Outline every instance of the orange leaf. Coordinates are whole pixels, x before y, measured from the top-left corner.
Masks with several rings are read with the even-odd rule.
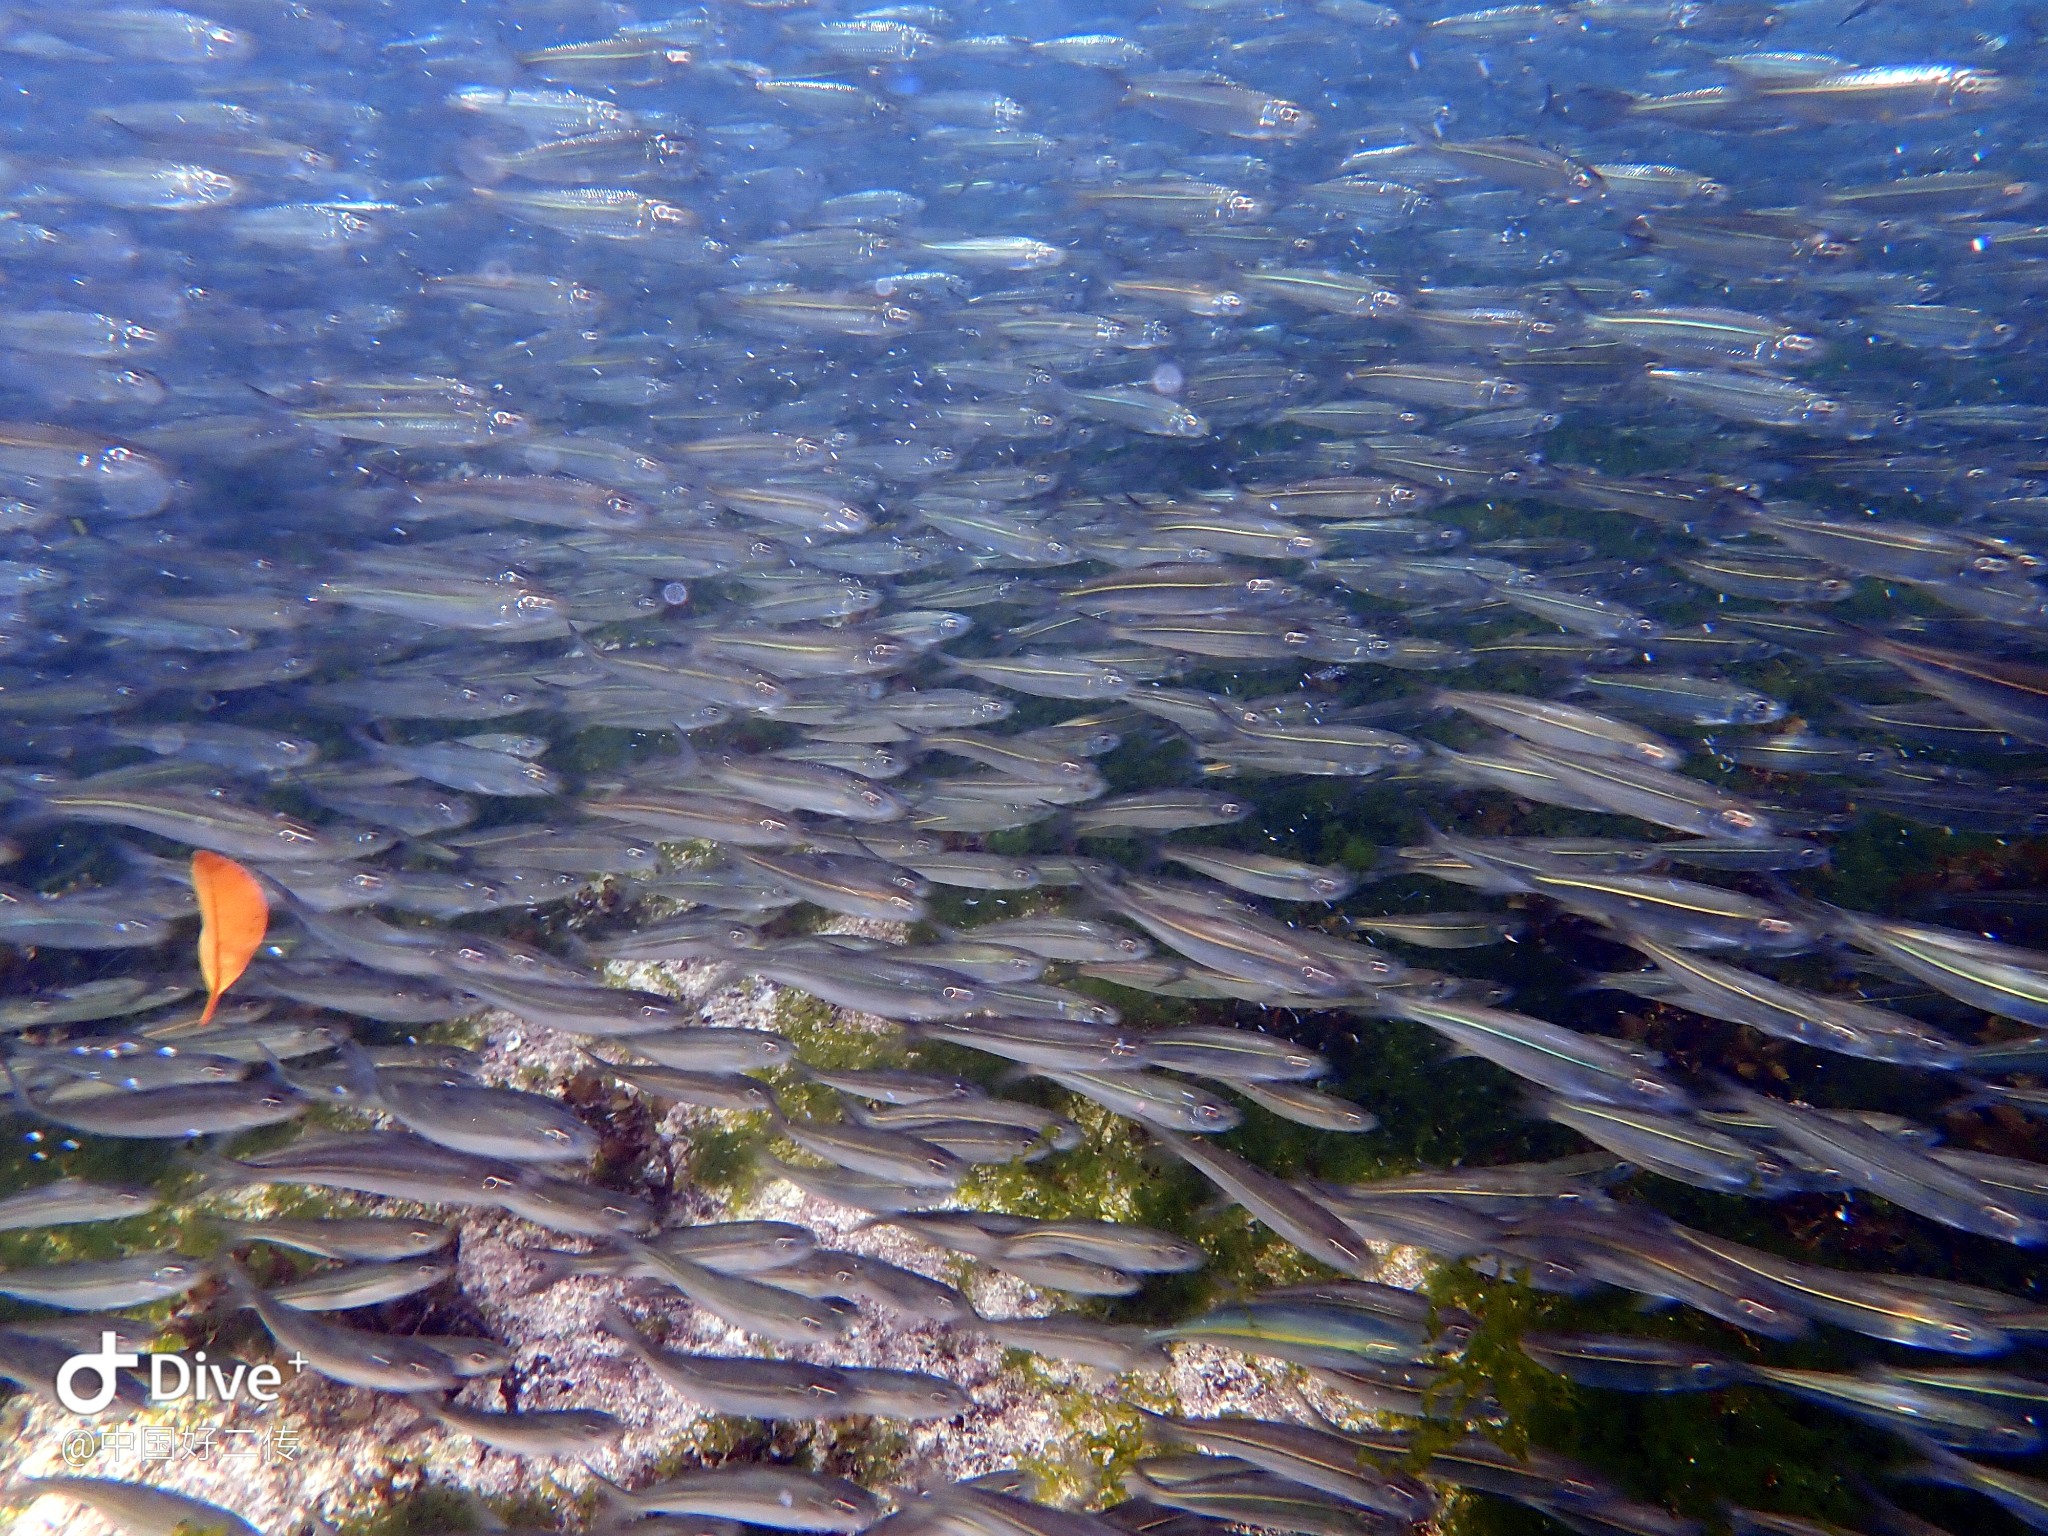
[[[199,965],[210,993],[200,1024],[210,1023],[222,994],[243,974],[266,934],[269,914],[266,896],[254,876],[238,862],[205,850],[194,852],[191,865],[192,879],[203,921],[198,944]]]

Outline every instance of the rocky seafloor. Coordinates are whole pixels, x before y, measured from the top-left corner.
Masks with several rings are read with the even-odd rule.
[[[401,1397],[346,1387],[309,1372],[289,1376],[276,1404],[154,1410],[102,1426],[99,1445],[81,1455],[76,1417],[21,1393],[0,1412],[0,1479],[73,1474],[122,1477],[160,1485],[228,1506],[267,1532],[330,1526],[351,1534],[422,1531],[510,1516],[515,1524],[588,1520],[601,1477],[631,1485],[691,1464],[764,1454],[848,1476],[876,1489],[915,1488],[1023,1466],[1051,1502],[1100,1504],[1140,1446],[1135,1406],[1199,1415],[1228,1412],[1297,1419],[1347,1412],[1288,1367],[1200,1344],[1172,1344],[1170,1368],[1117,1377],[1012,1351],[967,1330],[889,1320],[871,1311],[831,1345],[779,1352],[790,1358],[931,1372],[963,1386],[975,1407],[960,1418],[906,1425],[865,1419],[774,1425],[710,1414],[670,1392],[599,1325],[607,1305],[620,1304],[673,1347],[728,1355],[770,1352],[749,1336],[647,1282],[579,1276],[544,1284],[532,1249],[586,1246],[492,1209],[440,1213],[459,1232],[457,1276],[433,1295],[460,1290],[459,1319],[414,1306],[413,1331],[482,1331],[512,1349],[509,1371],[471,1383],[458,1401],[483,1408],[601,1408],[629,1426],[609,1449],[588,1459],[529,1459],[494,1451],[425,1419]],[[481,1053],[483,1080],[580,1097],[587,1114],[626,1122],[624,1174],[667,1195],[667,1224],[766,1218],[810,1226],[823,1246],[854,1250],[960,1286],[984,1317],[1039,1315],[1069,1303],[774,1178],[753,1177],[747,1149],[766,1138],[758,1117],[675,1105],[659,1116],[629,1091],[608,1087],[569,1039],[495,1011],[462,1026],[462,1038]],[[892,1048],[895,1027],[752,981],[725,984],[709,965],[613,965],[614,980],[696,999],[708,1024],[805,1032],[808,1056],[868,1060]],[[1133,1220],[1129,1189],[1102,1175],[1098,1156],[1064,1179],[1059,1158],[1020,1174],[1065,1213]],[[269,1343],[209,1285],[182,1304],[171,1325],[187,1341],[208,1336],[234,1358],[262,1357]],[[43,1499],[14,1520],[13,1536],[98,1536],[111,1528],[84,1507]],[[205,1209],[239,1215],[308,1208],[298,1190],[260,1191],[207,1201]],[[1385,1252],[1381,1280],[1413,1288],[1429,1273],[1427,1255],[1398,1248]],[[1128,1126],[1083,1104],[1079,1115],[1092,1145],[1132,1137]],[[1002,1209],[1004,1190],[985,1177],[952,1201]],[[345,1202],[349,1214],[419,1214],[421,1207],[368,1198]],[[842,932],[875,926],[844,918],[827,925]]]

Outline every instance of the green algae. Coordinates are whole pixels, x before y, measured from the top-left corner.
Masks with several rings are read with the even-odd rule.
[[[687,1135],[682,1173],[690,1185],[728,1202],[737,1197],[747,1185],[769,1129],[765,1115],[735,1114],[723,1117],[732,1123],[711,1124],[708,1117],[693,1125]]]
[[[1486,1278],[1460,1264],[1434,1270],[1425,1290],[1441,1306],[1462,1306],[1479,1321],[1469,1343],[1445,1366],[1457,1403],[1491,1394],[1500,1416],[1481,1430],[1514,1454],[1535,1446],[1573,1458],[1599,1471],[1631,1496],[1718,1526],[1728,1504],[1855,1526],[1865,1504],[1860,1489],[1878,1484],[1899,1459],[1891,1437],[1759,1387],[1737,1386],[1707,1393],[1633,1394],[1579,1387],[1549,1372],[1523,1353],[1517,1341],[1528,1332],[1613,1332],[1681,1340],[1738,1359],[1760,1358],[1759,1342],[1733,1327],[1682,1309],[1647,1316],[1634,1298],[1611,1291],[1578,1299],[1539,1293],[1511,1278]],[[1488,1497],[1464,1497],[1439,1522],[1458,1536],[1528,1536],[1558,1528],[1526,1508]],[[1816,1369],[1848,1370],[1865,1353],[1826,1331],[1792,1345],[1770,1345],[1770,1359]],[[1464,1431],[1442,1421],[1416,1425],[1414,1467],[1426,1470],[1428,1453]],[[2008,1530],[2003,1518],[1976,1508],[1973,1531]]]
[[[769,1421],[743,1416],[715,1414],[703,1417],[652,1461],[648,1481],[653,1484],[697,1468],[764,1461],[844,1478],[870,1486],[884,1486],[896,1479],[911,1449],[910,1435],[902,1425],[867,1415],[820,1421]]]
[[[1014,1463],[1028,1477],[1033,1498],[1064,1507],[1098,1509],[1121,1500],[1123,1478],[1147,1452],[1140,1408],[1163,1413],[1179,1412],[1181,1405],[1155,1373],[1128,1373],[1109,1380],[1090,1368],[1056,1368],[1027,1351],[1007,1350],[1004,1355],[1005,1374],[1014,1384],[1050,1410],[1059,1425],[1058,1432],[1038,1446],[1023,1448]]]
[[[860,1026],[840,1010],[800,992],[782,988],[776,997],[773,1015],[774,1028],[792,1042],[805,1065],[827,1069],[862,1069],[884,1064],[899,1055],[898,1030]]]
[[[729,1202],[739,1199],[751,1185],[759,1154],[769,1149],[800,1163],[807,1156],[777,1135],[767,1114],[735,1111],[698,1111],[685,1137],[682,1174],[694,1186]],[[838,1010],[805,994],[782,988],[775,996],[773,1015],[774,1030],[790,1040],[804,1064],[829,1069],[858,1069],[899,1062],[902,1053],[891,1032],[859,1027]],[[790,1118],[839,1119],[836,1093],[786,1070],[775,1078],[776,1098]]]
[[[488,1513],[474,1497],[435,1483],[424,1483],[412,1491],[389,1499],[370,1514],[341,1522],[336,1528],[337,1536],[428,1536],[438,1532],[489,1530]]]
[[[1683,1515],[1713,1520],[1726,1502],[1836,1522],[1855,1520],[1858,1501],[1850,1487],[1853,1477],[1874,1478],[1885,1464],[1886,1438],[1759,1389],[1739,1388],[1704,1394],[1626,1394],[1575,1387],[1521,1356],[1513,1341],[1524,1330],[1649,1332],[1688,1338],[1740,1354],[1741,1337],[1726,1327],[1711,1331],[1674,1316],[1665,1326],[1645,1329],[1641,1317],[1624,1298],[1562,1305],[1520,1297],[1505,1301],[1498,1287],[1460,1284],[1447,1288],[1486,1320],[1463,1370],[1493,1390],[1507,1421],[1493,1436],[1513,1451],[1530,1445],[1567,1455],[1599,1471],[1634,1498],[1666,1505]],[[1495,1499],[1471,1499],[1462,1509],[1455,1528],[1465,1536],[1502,1536],[1549,1527],[1530,1511]],[[1425,1453],[1431,1444],[1427,1432],[1417,1438]]]
[[[1060,1424],[1059,1449],[1020,1457],[1019,1467],[1032,1477],[1036,1496],[1045,1501],[1067,1507],[1098,1508],[1116,1500],[1124,1476],[1144,1454],[1143,1427],[1135,1408],[1088,1392],[1052,1393],[1051,1403]]]

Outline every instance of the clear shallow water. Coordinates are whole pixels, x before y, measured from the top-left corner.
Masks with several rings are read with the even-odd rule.
[[[480,1275],[353,1278],[198,1217],[256,1174],[185,1154],[290,1157],[293,1134],[376,1135],[267,1184],[292,1209],[394,1195],[443,1216],[499,1209],[647,1275],[639,1237],[731,1210],[789,1166],[843,1210],[961,1204],[1026,1220],[1112,1219],[1198,1241],[1202,1263],[1150,1270],[1133,1234],[928,1226],[920,1235],[1081,1315],[1084,1336],[1030,1344],[1135,1369],[1066,1457],[1019,1444],[1044,1498],[1314,1531],[1423,1516],[1451,1488],[1456,1528],[1676,1529],[1673,1520],[2040,1525],[2031,1344],[2043,1217],[2032,1043],[2043,1002],[2040,507],[2038,19],[2015,9],[1600,5],[1413,13],[1331,4],[1150,10],[511,7],[89,8],[7,18],[0,324],[0,694],[12,804],[0,935],[21,1122],[9,1184],[65,1175],[152,1185],[167,1203],[122,1221],[22,1218],[5,1238],[12,1267],[182,1249],[193,1265],[84,1295],[262,1355],[225,1253],[266,1284],[340,1287],[353,1325],[396,1337],[490,1334],[507,1314]],[[1181,1325],[1311,1381],[1313,1403],[1426,1480],[1331,1488],[1269,1452],[1258,1483],[1231,1464],[1130,1466],[1206,1431],[1140,1422],[1153,1356],[1117,1327]],[[733,1323],[732,1348],[849,1365],[814,1291],[876,1308],[887,1281],[808,1273],[767,1298],[655,1264],[661,1315]],[[270,940],[212,1028],[194,1031],[192,848],[245,862],[271,894]],[[725,1448],[908,1486],[924,1452],[865,1448],[835,1413],[773,1443],[678,1409],[663,1476]],[[1434,1316],[1387,1292],[1331,1291],[1195,1324],[1202,1311],[1333,1270],[1372,1279],[1387,1246],[1431,1256]],[[704,990],[751,977],[782,990],[744,1017],[792,1047],[691,1036]],[[514,1408],[535,1342],[508,1336],[515,1372],[495,1398],[423,1345],[418,1384]],[[550,1046],[463,1055],[482,1009],[505,1009]],[[923,1292],[919,1339],[998,1339]],[[845,1410],[888,1431],[904,1401],[851,1377]],[[655,1471],[586,1424],[597,1465],[637,1486]],[[807,1070],[915,1070],[972,1084],[806,1078]],[[1701,1392],[1642,1394],[1684,1347]],[[951,1518],[981,1531],[1033,1515],[956,1500]],[[865,1125],[922,1091],[962,1109]],[[357,1370],[299,1409],[382,1389]],[[1587,1155],[1518,1179],[1459,1171]],[[665,965],[623,992],[607,959]],[[31,1275],[16,1322],[54,1315]]]

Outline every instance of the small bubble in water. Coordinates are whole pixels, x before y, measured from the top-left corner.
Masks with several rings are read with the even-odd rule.
[[[1178,395],[1185,383],[1185,375],[1177,365],[1169,362],[1161,364],[1154,369],[1150,377],[1150,386],[1155,392],[1167,396]]]
[[[688,601],[688,586],[683,581],[672,581],[663,585],[659,595],[664,604],[671,606],[680,606]]]

